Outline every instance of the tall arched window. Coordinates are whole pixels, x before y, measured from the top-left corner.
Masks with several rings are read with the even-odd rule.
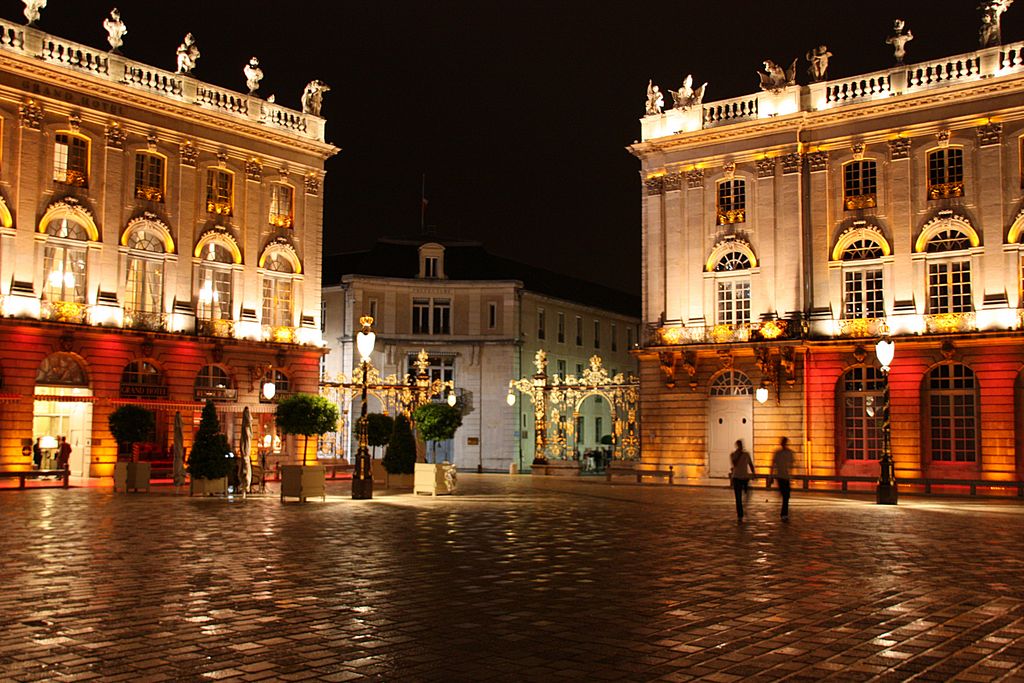
[[[951,362],[938,365],[931,369],[925,377],[926,404],[928,412],[926,423],[930,459],[934,462],[973,463],[978,459],[979,420],[978,415],[978,385],[973,371],[965,365]]]
[[[939,230],[928,240],[925,251],[929,254],[941,254],[941,257],[928,260],[928,314],[968,312],[972,310],[972,298],[971,265],[970,256],[967,250],[973,246],[971,236],[954,225]]]
[[[58,219],[52,220],[45,226],[45,233],[48,237],[44,249],[44,269],[43,300],[49,302],[67,302],[81,304],[85,303],[87,264],[87,251],[86,244],[89,239],[88,231],[84,225],[69,215]]]
[[[843,319],[880,318],[884,316],[883,271],[880,260],[884,253],[882,245],[868,235],[852,241],[842,253],[844,298],[843,305]]]
[[[145,314],[163,314],[163,286],[165,243],[156,226],[140,225],[131,231],[126,240],[128,250],[126,268],[125,308],[137,315],[142,314],[135,322],[140,322],[151,318]]]
[[[280,252],[272,252],[266,256],[263,266],[265,273],[263,279],[263,324],[273,326],[293,326],[293,280],[291,276],[295,273],[295,269],[290,259]]]
[[[716,288],[716,324],[739,325],[750,323],[751,314],[750,278],[747,272],[751,267],[750,257],[738,250],[726,252],[714,266]]]
[[[232,265],[235,261],[231,250],[224,244],[211,241],[200,252],[200,261],[197,271],[197,315],[202,320],[233,320],[232,299]]]
[[[842,460],[877,460],[881,457],[882,443],[881,417],[880,408],[885,381],[879,369],[870,366],[849,368],[839,380],[840,398],[838,404],[841,410],[840,421],[842,433],[839,442],[840,455]]]
[[[194,386],[194,392],[196,400],[212,399],[217,400],[232,400],[237,396],[230,376],[224,368],[218,365],[206,365],[197,374]]]

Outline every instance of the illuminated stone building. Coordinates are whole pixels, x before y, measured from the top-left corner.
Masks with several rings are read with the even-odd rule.
[[[70,464],[73,477],[109,475],[118,450],[107,428],[107,415],[120,404],[135,403],[155,411],[158,419],[150,456],[166,459],[175,411],[184,413],[186,442],[204,399],[217,400],[225,430],[236,444],[241,410],[248,404],[257,415],[256,436],[261,438],[272,423],[273,403],[261,402],[260,386],[273,378],[279,396],[295,390],[317,391],[320,354],[320,274],[324,161],[338,150],[324,141],[324,119],[124,58],[117,53],[67,41],[32,28],[5,22],[0,25],[0,374],[0,468],[29,467],[23,448],[39,437],[67,435],[74,448]]]
[[[608,370],[635,374],[636,362],[628,352],[638,339],[637,297],[493,256],[475,242],[384,239],[368,251],[329,257],[324,269],[325,340],[332,352],[325,358],[325,376],[331,380],[340,374],[350,377],[359,360],[354,341],[361,315],[374,316],[377,342],[372,360],[383,376],[415,374],[413,363],[421,348],[429,352],[431,377],[453,381],[464,413],[464,422],[452,443],[443,446],[442,454],[462,469],[507,470],[512,461],[527,470],[533,461],[534,411],[528,399],[509,407],[506,402],[510,380],[535,373],[532,361],[539,348],[548,352],[548,374],[581,374],[591,356],[599,355]],[[612,431],[610,408],[598,398],[588,398],[579,412],[580,450],[599,447],[600,437]],[[380,403],[371,398],[370,411],[381,411]]]
[[[1018,43],[847,78],[767,89],[753,95],[650,114],[642,119],[642,140],[629,147],[642,166],[644,334],[640,353],[643,461],[675,465],[691,477],[726,477],[734,441],[743,438],[761,469],[783,435],[797,451],[798,471],[824,475],[878,475],[882,443],[881,400],[884,380],[873,347],[886,334],[897,344],[891,372],[891,446],[898,478],[1013,479],[1024,474],[1022,267],[1024,218],[1024,44]]]

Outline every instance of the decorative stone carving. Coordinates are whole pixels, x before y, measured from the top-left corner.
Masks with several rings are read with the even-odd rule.
[[[829,156],[827,151],[817,151],[806,154],[809,167],[809,169],[812,173],[815,172],[825,171],[827,169]]]
[[[31,25],[40,19],[41,10],[47,6],[47,0],[22,0],[25,6],[24,15],[27,20],[27,25]]]
[[[1001,15],[1012,5],[1013,0],[984,0],[978,7],[982,12],[982,22],[979,32],[979,43],[981,48],[997,46],[1001,44]]]
[[[105,130],[105,134],[106,146],[114,149],[123,150],[127,137],[126,131],[122,128],[118,122],[111,122]]]
[[[102,25],[107,33],[107,38],[113,52],[117,52],[123,44],[123,37],[127,32],[127,27],[121,19],[118,8],[113,8],[110,13],[109,17],[104,19]]]
[[[229,158],[227,152],[223,150],[217,153],[218,165],[222,168],[226,168],[228,159]]]
[[[756,161],[758,178],[770,178],[775,176],[776,170],[776,162],[775,158],[765,157]]]
[[[784,380],[787,385],[791,386],[795,384],[796,378],[796,356],[794,347],[791,346],[781,347],[779,362],[781,372],[784,373]]]
[[[653,176],[647,178],[644,183],[647,196],[660,195],[663,191],[663,176]]]
[[[802,156],[798,153],[787,153],[782,158],[783,175],[787,175],[800,172],[802,165]]]
[[[74,335],[70,332],[64,332],[58,340],[58,343],[60,350],[67,353],[72,351],[74,340]]]
[[[325,83],[319,80],[313,80],[305,86],[301,99],[303,113],[320,116],[322,104],[323,94],[330,91],[330,87]]]
[[[911,142],[910,138],[899,137],[889,141],[889,156],[890,160],[894,160],[909,159],[910,154]]]
[[[305,177],[305,194],[318,197],[320,189],[320,180],[316,175],[311,173]]]
[[[830,58],[832,54],[826,45],[820,45],[806,54],[806,59],[809,63],[808,74],[813,82],[819,82],[827,80],[827,71]]]
[[[718,352],[719,363],[723,369],[731,369],[734,364],[734,359],[730,350],[722,350]]]
[[[736,165],[734,162],[727,162],[723,167],[723,171],[725,179],[733,179],[735,175]]]
[[[990,122],[982,126],[980,126],[976,129],[979,146],[983,147],[988,146],[996,145],[1000,144],[1002,135],[1002,123]]]
[[[197,165],[199,155],[199,151],[192,141],[186,141],[180,145],[180,151],[181,163],[184,165],[194,167]]]
[[[659,86],[653,84],[650,79],[647,88],[647,95],[645,109],[646,115],[659,115],[663,112],[664,99]]]
[[[776,93],[787,87],[795,84],[795,73],[798,59],[794,59],[788,69],[784,70],[772,60],[766,60],[763,62],[764,72],[757,71],[760,81],[760,88],[765,91]]]
[[[21,126],[33,130],[41,130],[43,115],[43,111],[41,107],[32,100],[28,100],[20,105],[19,112]]]
[[[914,39],[912,32],[908,30],[904,32],[905,23],[903,19],[896,18],[893,23],[893,35],[886,39],[886,44],[891,45],[894,50],[894,57],[897,65],[903,65],[906,53],[906,43]]]
[[[211,350],[211,358],[213,363],[220,363],[223,361],[224,349],[223,345],[220,341],[216,342]]]
[[[143,356],[148,358],[153,356],[154,348],[154,342],[152,337],[146,336],[143,340],[141,346],[141,351]]]
[[[954,345],[951,340],[947,339],[943,343],[940,349],[941,354],[945,360],[951,360],[956,350]]]
[[[156,151],[158,140],[158,136],[155,130],[147,134],[147,148],[151,151]]]
[[[692,169],[686,173],[687,185],[689,189],[699,189],[704,187],[704,169],[697,169]]]
[[[855,160],[862,160],[864,156],[865,146],[863,143],[858,142],[853,144],[851,148],[852,155]]]
[[[691,108],[702,104],[703,99],[707,84],[706,82],[695,90],[692,87],[693,80],[692,75],[688,74],[685,78],[681,87],[678,91],[669,91],[673,99],[673,108],[685,111]]]
[[[177,49],[177,73],[184,74],[190,74],[195,67],[197,62],[200,57],[200,53],[192,33],[189,32]]]
[[[859,344],[854,348],[853,355],[857,363],[863,363],[867,355],[866,349],[863,345]]]
[[[675,388],[676,384],[675,371],[675,354],[669,351],[659,352],[659,365],[665,381],[665,386],[670,389]]]
[[[246,161],[245,166],[245,171],[247,180],[258,182],[261,182],[263,177],[263,167],[258,159],[253,158]]]
[[[252,56],[247,64],[243,68],[243,72],[250,95],[253,95],[258,90],[260,83],[264,76],[263,72],[259,67],[259,62],[256,56]]]
[[[689,384],[691,391],[695,391],[697,389],[698,383],[696,379],[697,365],[697,358],[695,353],[691,351],[685,353],[682,358],[681,367],[687,374],[689,378]]]
[[[683,174],[680,172],[671,172],[664,175],[662,183],[663,191],[676,191],[681,190]]]
[[[951,136],[951,132],[948,130],[940,130],[936,135],[937,140],[940,147],[944,147],[948,146]]]

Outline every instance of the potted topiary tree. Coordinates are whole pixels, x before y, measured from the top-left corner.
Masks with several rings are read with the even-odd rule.
[[[383,467],[386,472],[386,479],[384,483],[386,488],[412,488],[414,468],[416,464],[416,445],[408,419],[403,415],[398,415],[393,422],[394,428],[389,438],[389,442],[382,461]]]
[[[386,482],[388,472],[384,468],[381,461],[374,456],[376,448],[387,446],[394,428],[394,419],[389,416],[378,413],[368,413],[367,418],[367,443],[373,449],[374,457],[371,457],[371,469],[374,481]]]
[[[428,403],[417,408],[412,415],[418,434],[431,445],[432,459],[436,460],[436,442],[452,439],[462,422],[462,413],[458,408],[438,403]],[[416,463],[414,486],[414,493],[426,492],[433,495],[449,493],[453,493],[456,487],[456,469],[454,464],[449,462]]]
[[[220,426],[213,400],[208,400],[203,409],[200,425],[191,448],[187,465],[187,469],[190,476],[190,495],[196,494],[205,495],[217,493],[227,494],[227,476],[234,466],[230,457],[231,450],[226,436],[220,432]]]
[[[306,464],[309,436],[318,437],[324,433],[336,429],[339,416],[337,406],[322,396],[305,393],[297,393],[280,401],[277,405],[276,424],[283,433],[304,436],[304,443],[301,465],[283,465],[281,471],[281,499],[294,496],[304,502],[307,497],[318,496],[325,497],[326,490],[325,481],[326,468],[321,464],[311,465]]]
[[[123,491],[144,489],[148,492],[151,473],[151,462],[137,462],[133,450],[133,445],[147,440],[155,429],[155,418],[152,412],[141,407],[129,404],[121,406],[110,413],[108,420],[109,429],[116,442],[132,454],[130,462],[119,457],[114,469],[114,491]]]

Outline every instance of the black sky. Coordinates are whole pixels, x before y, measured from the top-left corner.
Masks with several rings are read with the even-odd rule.
[[[173,71],[175,49],[187,31],[194,34],[202,54],[195,75],[219,86],[245,91],[241,69],[251,55],[259,56],[265,77],[259,94],[275,94],[278,103],[298,108],[302,85],[316,77],[332,86],[324,101],[328,140],[344,150],[327,164],[325,191],[325,253],[367,248],[379,236],[416,236],[420,231],[421,174],[427,175],[428,219],[439,235],[479,240],[495,253],[635,293],[640,291],[640,204],[638,162],[623,149],[638,136],[647,79],[675,90],[687,73],[708,84],[706,102],[755,92],[755,71],[766,57],[785,64],[823,42],[834,52],[830,77],[834,78],[890,67],[893,53],[884,43],[894,17],[903,17],[916,38],[907,46],[909,63],[975,50],[980,19],[976,1],[848,1],[596,3],[560,0],[508,3],[455,0],[373,2],[281,1],[118,0],[128,31],[122,51],[127,57]],[[97,47],[107,47],[101,23],[113,4],[111,0],[50,0],[38,25],[42,30]],[[1003,16],[1003,42],[1024,40],[1024,0]],[[3,0],[3,20],[22,24],[22,2]],[[798,74],[806,82],[803,59]]]

